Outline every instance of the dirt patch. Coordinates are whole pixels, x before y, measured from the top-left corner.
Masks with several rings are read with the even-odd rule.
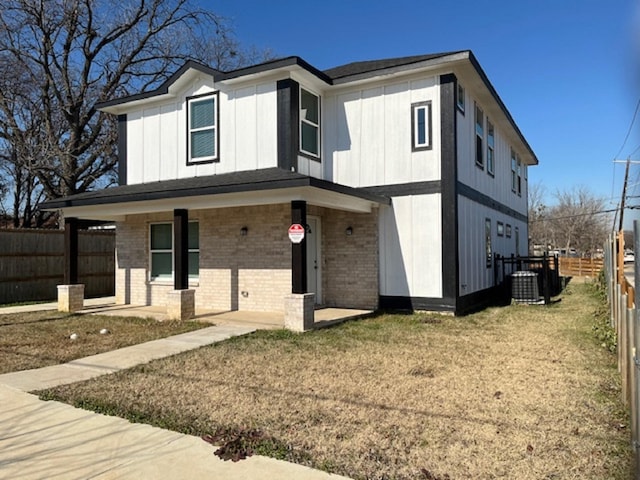
[[[22,313],[0,315],[0,374],[9,372],[36,368],[63,363],[76,359],[176,334],[182,333],[211,325],[194,322],[159,322],[153,319],[91,315],[67,314],[54,311]],[[69,337],[75,333],[77,337],[73,340]]]
[[[491,309],[462,318],[440,317],[433,322],[428,315],[384,315],[302,335],[281,331],[261,332],[162,360],[132,370],[49,391],[47,395],[94,406],[98,410],[148,422],[203,436],[220,430],[257,431],[285,447],[263,452],[359,479],[498,479],[631,479],[631,458],[626,417],[620,402],[618,375],[612,356],[595,341],[591,329],[598,300],[588,292],[589,285],[572,285],[553,306],[515,306]]]

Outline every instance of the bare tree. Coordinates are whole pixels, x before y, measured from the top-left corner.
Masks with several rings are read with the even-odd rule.
[[[14,188],[14,214],[21,209],[24,225],[33,222],[30,212],[41,197],[52,198],[83,192],[106,184],[116,165],[116,119],[95,110],[96,103],[154,88],[187,60],[192,59],[205,62],[215,68],[232,68],[247,60],[247,54],[242,51],[223,20],[212,12],[201,9],[194,0],[4,0],[0,9],[0,158],[4,166],[5,180],[9,178]]]

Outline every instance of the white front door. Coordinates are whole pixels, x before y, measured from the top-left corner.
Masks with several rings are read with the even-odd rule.
[[[315,304],[321,304],[322,299],[321,284],[321,252],[320,248],[321,244],[321,222],[319,217],[314,217],[310,216],[306,218],[308,227],[306,232],[307,260],[307,291],[310,293],[315,293]]]

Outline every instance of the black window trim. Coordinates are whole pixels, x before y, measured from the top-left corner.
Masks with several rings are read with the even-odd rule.
[[[432,129],[432,100],[427,101],[417,102],[411,104],[411,152],[430,150],[433,148]],[[420,108],[425,108],[426,112],[425,124],[425,133],[428,141],[426,145],[416,145],[417,141],[416,111]]]

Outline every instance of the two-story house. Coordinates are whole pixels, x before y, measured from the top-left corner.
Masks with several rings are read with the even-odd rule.
[[[495,290],[493,255],[527,254],[527,167],[538,163],[537,158],[470,50],[457,52],[360,62],[321,71],[296,56],[224,73],[190,61],[156,90],[103,103],[98,108],[119,117],[119,186],[47,202],[45,209],[62,209],[72,240],[77,219],[116,221],[117,231],[116,297],[119,304],[174,305],[188,317],[193,306],[221,310],[281,311],[286,315],[301,311],[308,317],[314,305],[362,308],[406,308],[461,313],[489,301]],[[71,242],[67,283],[75,284],[73,246]],[[303,225],[304,233],[289,234],[290,225]]]

